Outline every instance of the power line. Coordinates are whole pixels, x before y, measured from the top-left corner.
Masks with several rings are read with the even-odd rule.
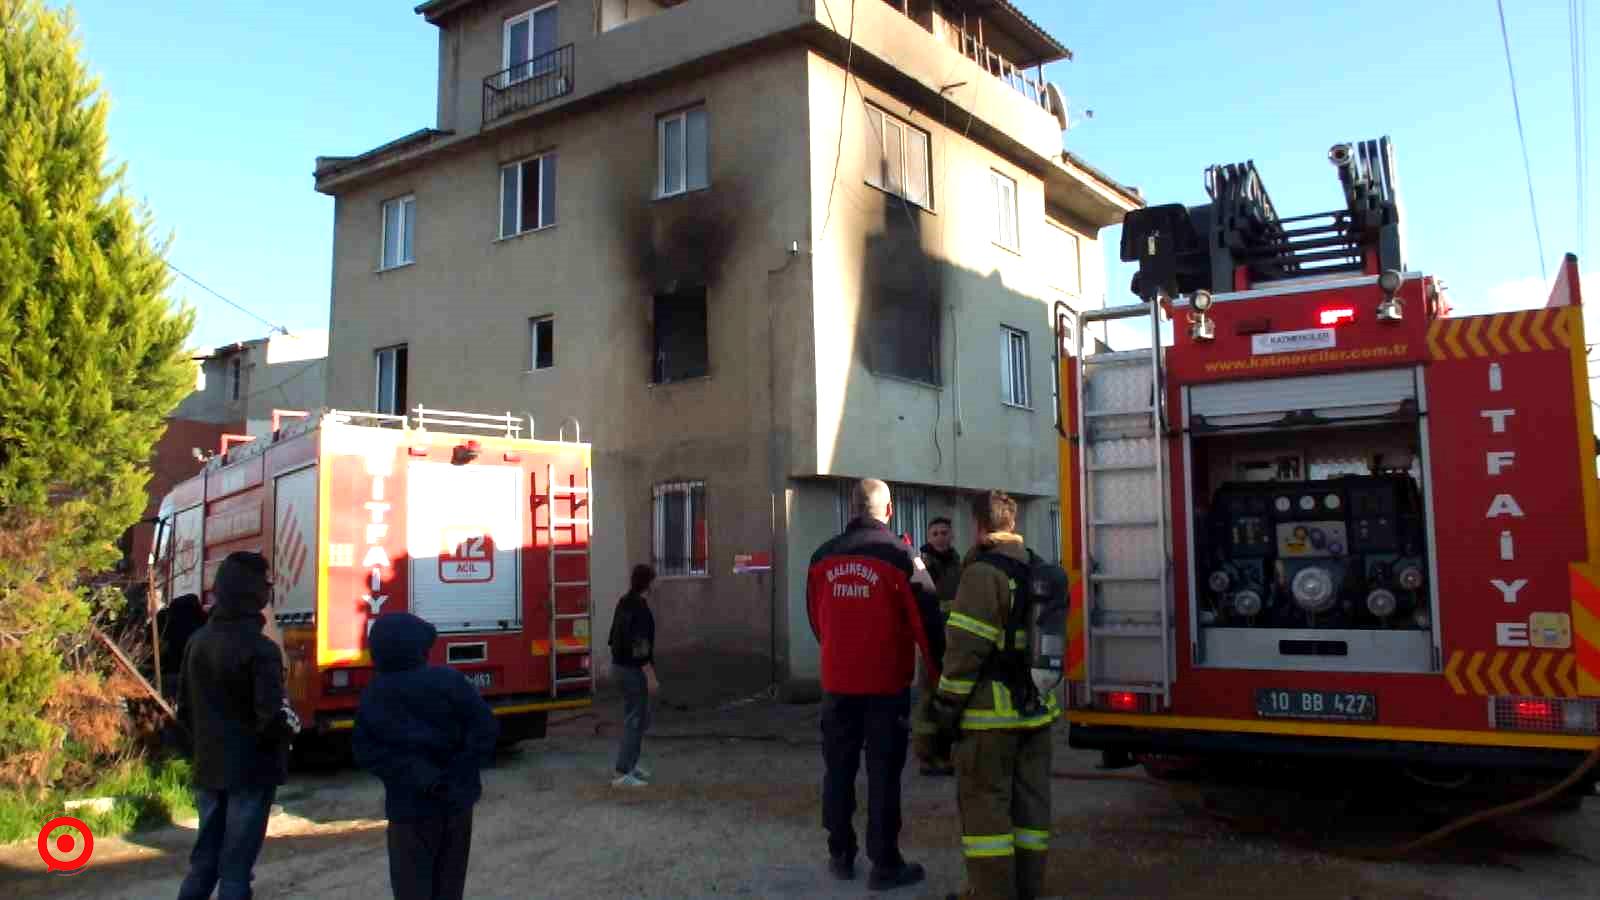
[[[1534,188],[1524,129],[1520,113],[1520,108],[1502,0],[1496,0],[1500,26],[1511,88],[1515,120],[1525,168],[1531,211],[1542,280],[1547,278],[1542,240],[1534,195]]]
[[[819,243],[825,235],[831,220],[831,212],[841,159],[845,117],[851,76],[851,68],[854,45],[853,38],[856,22],[856,0],[851,0],[851,19],[847,42],[847,50],[844,64],[843,87],[835,159],[823,226],[818,236]],[[822,0],[831,25],[836,29],[836,24],[826,0]]]
[[[168,260],[165,264],[175,273],[225,303],[268,327],[272,331],[277,331],[286,335],[290,332],[286,327],[273,323],[240,304],[223,295],[177,267]]]

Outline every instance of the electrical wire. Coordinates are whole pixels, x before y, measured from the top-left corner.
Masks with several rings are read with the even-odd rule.
[[[856,22],[856,0],[851,0],[851,21],[847,39],[847,49],[845,58],[843,83],[835,158],[823,226],[818,236],[818,244],[825,237],[830,223],[834,196],[837,185],[842,152],[845,113],[847,107],[854,45],[853,38]],[[830,27],[837,29],[827,0],[823,0],[824,9],[829,18]]]
[[[1530,206],[1542,280],[1547,278],[1547,273],[1536,205],[1531,167],[1522,120],[1503,5],[1503,0],[1496,0],[1499,20],[1512,95],[1514,115],[1522,153],[1527,181]]]
[[[280,332],[287,335],[289,331],[286,327],[276,324],[223,295],[182,270],[168,260],[163,262],[175,273],[225,303],[268,327],[272,331]]]

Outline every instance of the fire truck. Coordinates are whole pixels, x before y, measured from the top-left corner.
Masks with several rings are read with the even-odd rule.
[[[275,594],[266,632],[284,649],[288,697],[308,731],[335,740],[352,727],[359,696],[374,674],[366,636],[379,613],[406,610],[432,623],[440,633],[428,661],[458,669],[479,689],[501,722],[503,740],[543,737],[548,711],[589,706],[592,700],[590,558],[594,500],[590,447],[562,429],[559,441],[532,440],[533,422],[514,417],[434,410],[419,406],[410,416],[362,412],[275,413],[269,440],[224,435],[221,451],[196,476],[176,486],[160,503],[151,593],[162,602],[187,593],[205,596],[224,557],[238,550],[259,551],[271,560]]]
[[[1332,758],[1469,771],[1570,772],[1600,741],[1600,497],[1577,264],[1567,255],[1544,308],[1452,317],[1442,281],[1409,265],[1392,145],[1385,139],[1335,145],[1329,153],[1345,203],[1330,213],[1280,217],[1251,161],[1206,169],[1207,204],[1154,206],[1127,214],[1120,258],[1138,264],[1132,304],[1079,313],[1056,308],[1061,367],[1061,509],[1072,521],[1062,552],[1072,585],[1065,666],[1072,746],[1102,750],[1113,764],[1165,765],[1175,758]],[[1094,331],[1149,336],[1112,350]]]

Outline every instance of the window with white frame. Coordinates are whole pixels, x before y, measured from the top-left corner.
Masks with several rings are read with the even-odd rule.
[[[529,321],[530,350],[529,371],[534,371],[553,368],[554,363],[553,346],[554,333],[553,328],[553,316],[532,317]]]
[[[555,67],[555,58],[544,56],[556,48],[558,33],[558,3],[550,2],[505,20],[503,28],[503,65],[507,72],[507,83],[519,81],[550,71]]]
[[[391,415],[404,415],[407,407],[406,396],[408,349],[405,344],[378,349],[375,353],[375,393],[374,412]]]
[[[539,156],[502,166],[500,181],[501,186],[500,237],[505,238],[554,225],[556,218],[556,186],[557,154],[550,152]]]
[[[996,171],[991,170],[990,175],[994,221],[993,242],[1001,246],[1014,251],[1019,250],[1017,207],[1017,186],[1014,180]]]
[[[924,208],[931,209],[930,164],[930,143],[928,133],[896,118],[869,104],[866,109],[868,124],[866,131],[867,149],[867,183]]]
[[[708,122],[705,108],[701,106],[663,116],[658,119],[658,172],[657,195],[662,198],[709,187],[708,148]]]
[[[1031,407],[1031,396],[1029,380],[1028,337],[1027,332],[1002,325],[1002,399],[1005,404],[1021,407]]]
[[[382,243],[380,269],[389,269],[414,262],[414,226],[416,203],[414,196],[408,196],[387,200],[382,206]]]
[[[678,481],[659,484],[654,487],[653,518],[654,565],[658,575],[669,576],[704,575],[708,573],[708,540],[705,485],[704,481]]]
[[[1046,258],[1051,286],[1076,296],[1081,290],[1079,240],[1076,235],[1051,222],[1044,231],[1048,245],[1048,254]]]

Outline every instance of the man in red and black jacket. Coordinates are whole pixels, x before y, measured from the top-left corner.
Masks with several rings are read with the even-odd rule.
[[[853,498],[854,517],[843,533],[824,544],[812,557],[808,575],[807,602],[810,621],[821,648],[821,677],[824,699],[821,720],[824,742],[823,819],[829,834],[830,869],[837,878],[853,879],[857,843],[852,821],[856,806],[855,779],[864,747],[866,757],[869,795],[866,851],[873,865],[868,886],[875,891],[919,883],[925,876],[923,866],[903,860],[897,847],[901,821],[900,781],[909,742],[910,686],[914,675],[916,648],[920,648],[930,669],[937,671],[942,654],[943,632],[934,586],[919,558],[887,526],[893,512],[888,485],[878,479],[861,480]]]

